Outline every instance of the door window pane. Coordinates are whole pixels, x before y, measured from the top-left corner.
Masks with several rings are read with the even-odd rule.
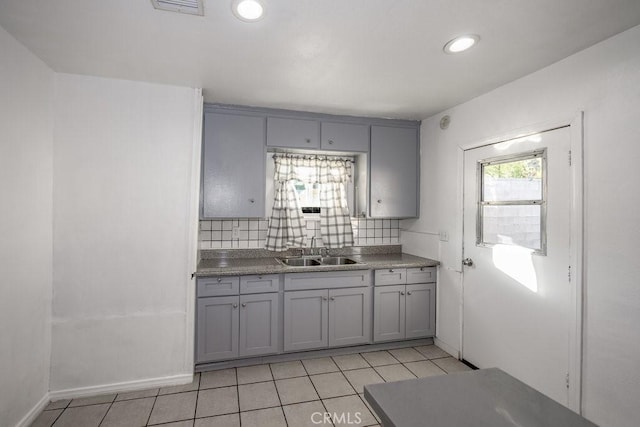
[[[480,246],[505,245],[515,245],[531,249],[540,254],[546,254],[546,233],[545,226],[546,204],[545,198],[546,176],[546,149],[531,152],[482,160],[478,165],[479,192],[478,209],[477,242]]]
[[[530,200],[542,200],[542,157],[531,158],[505,162],[484,164],[482,170],[482,187],[483,201],[507,201]]]
[[[482,230],[483,242],[486,244],[507,244],[516,245],[536,250],[541,250],[541,205],[486,205],[482,207],[483,213]]]

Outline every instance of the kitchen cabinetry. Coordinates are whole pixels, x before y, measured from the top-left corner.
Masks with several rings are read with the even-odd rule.
[[[283,147],[307,149],[317,149],[320,147],[319,140],[319,124],[317,120],[286,118],[267,117],[267,145],[275,147]]]
[[[319,273],[295,273],[285,275],[284,316],[284,351],[293,351],[369,343],[371,333],[371,303],[370,274],[367,269],[357,271],[339,271]]]
[[[418,216],[419,184],[419,149],[418,130],[414,128],[391,127],[385,126],[371,126],[370,167],[370,210],[370,217],[375,218],[406,218]]]
[[[341,123],[327,122],[321,122],[321,141],[320,148],[324,150],[347,152],[369,152],[369,126],[362,124]]]
[[[264,217],[265,208],[265,118],[251,115],[206,112],[204,116],[204,123],[202,177],[202,207],[201,218],[208,218]]]
[[[225,277],[212,277],[198,278],[197,291],[196,362],[201,363],[247,356],[278,353],[278,322],[279,300],[278,287],[271,285],[272,293],[248,293],[253,290],[242,285],[256,283],[263,287],[274,282],[279,283],[279,275],[259,276]],[[227,293],[225,296],[205,296],[208,295],[219,295]],[[246,294],[238,295],[239,290]]]
[[[435,267],[423,268],[375,270],[374,292],[374,342],[426,337],[435,335]],[[423,281],[428,283],[414,283]]]

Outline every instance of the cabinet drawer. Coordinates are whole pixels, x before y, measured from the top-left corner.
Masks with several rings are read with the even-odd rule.
[[[354,271],[311,272],[309,273],[294,273],[286,274],[284,281],[284,290],[290,290],[327,289],[336,288],[370,286],[370,270],[356,270]]]
[[[323,122],[321,125],[321,149],[325,150],[342,151],[368,152],[369,148],[369,126],[357,124],[339,123]]]
[[[267,117],[267,146],[303,148],[319,148],[319,124],[316,120],[294,119]]]
[[[202,277],[197,279],[197,297],[220,296],[235,295],[239,295],[239,277],[235,276],[220,276],[218,277]]]
[[[397,268],[395,269],[385,269],[375,270],[375,286],[381,286],[402,284],[406,283],[406,268]]]
[[[431,283],[436,282],[436,267],[421,267],[419,268],[408,268],[406,272],[406,284],[427,283]]]
[[[279,274],[269,274],[267,275],[260,275],[240,276],[240,293],[243,294],[262,293],[277,292],[279,289]]]

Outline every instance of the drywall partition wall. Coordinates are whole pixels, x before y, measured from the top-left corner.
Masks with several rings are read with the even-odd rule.
[[[422,125],[422,171],[433,171],[434,182],[424,185],[421,200],[428,201],[433,207],[422,206],[420,220],[403,222],[402,242],[406,251],[420,255],[437,256],[442,262],[439,284],[439,310],[438,339],[459,350],[460,339],[460,265],[461,219],[457,197],[459,192],[458,147],[542,123],[573,118],[580,110],[584,110],[585,222],[585,294],[583,400],[584,415],[600,425],[613,426],[636,425],[639,418],[640,385],[640,337],[637,326],[640,322],[640,289],[637,285],[640,265],[635,259],[640,238],[637,216],[640,209],[640,192],[637,187],[640,177],[640,119],[640,27],[636,27],[555,64],[424,121]],[[448,130],[441,130],[437,124],[444,114],[452,116]],[[439,230],[449,232],[449,242],[437,242]],[[437,234],[420,234],[420,239],[414,237],[419,231]]]
[[[0,133],[0,298],[0,426],[26,425],[47,401],[51,337],[52,211],[52,192],[53,72],[4,30],[0,28]]]
[[[51,391],[54,396],[94,393],[112,388],[140,387],[155,381],[169,381],[180,375],[190,376],[186,335],[187,287],[192,286],[188,264],[190,247],[189,239],[192,160],[194,141],[197,90],[186,88],[58,73],[55,86],[53,265],[53,338],[51,376]]]

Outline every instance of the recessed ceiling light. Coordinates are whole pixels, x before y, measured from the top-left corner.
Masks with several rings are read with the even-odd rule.
[[[473,46],[479,41],[480,37],[476,35],[464,35],[455,38],[446,43],[443,49],[445,53],[458,53],[467,50]]]
[[[234,0],[232,3],[232,10],[235,16],[241,20],[248,22],[253,22],[258,20],[262,18],[264,14],[264,8],[262,2],[259,0]]]

